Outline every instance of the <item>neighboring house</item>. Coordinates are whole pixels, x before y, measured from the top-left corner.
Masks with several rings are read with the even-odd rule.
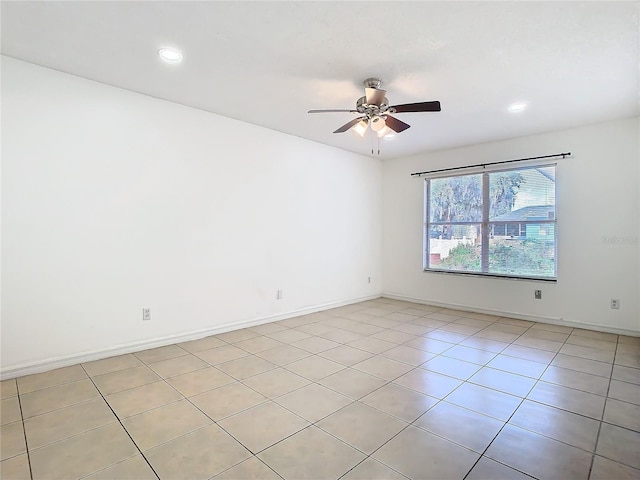
[[[553,237],[555,224],[551,223],[531,223],[537,221],[554,221],[555,212],[555,207],[552,205],[540,205],[538,206],[527,206],[495,217],[491,222],[499,222],[492,225],[491,233],[492,237],[501,237],[525,240],[541,240],[549,237]]]

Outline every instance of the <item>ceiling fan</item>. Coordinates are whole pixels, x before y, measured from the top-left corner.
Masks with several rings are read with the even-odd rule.
[[[441,111],[440,101],[434,101],[422,102],[390,106],[385,90],[381,89],[382,80],[375,78],[368,78],[363,82],[365,89],[365,95],[357,100],[355,109],[341,109],[309,110],[308,113],[326,113],[339,112],[358,113],[362,115],[337,129],[332,133],[342,133],[353,128],[363,137],[368,126],[381,137],[390,130],[400,133],[411,126],[389,114],[413,112],[436,112]]]

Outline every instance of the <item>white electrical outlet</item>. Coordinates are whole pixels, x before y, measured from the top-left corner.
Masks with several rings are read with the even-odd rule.
[[[277,289],[276,299],[282,299],[283,297],[283,290],[279,289],[278,291]]]
[[[369,275],[368,279],[368,283],[371,283],[371,278]]]
[[[619,309],[620,307],[620,300],[618,299],[611,299],[611,309]]]
[[[149,308],[144,308],[142,309],[143,317],[143,321],[150,321],[151,319],[151,309]]]

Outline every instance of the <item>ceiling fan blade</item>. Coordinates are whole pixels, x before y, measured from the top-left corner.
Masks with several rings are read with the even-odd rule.
[[[363,116],[355,119],[342,126],[333,132],[334,133],[341,133],[345,132],[354,126],[362,120],[367,118]]]
[[[341,112],[358,113],[357,110],[343,109],[326,109],[324,110],[310,110],[306,113],[318,113],[337,112]]]
[[[389,115],[386,115],[385,125],[389,127],[389,128],[398,133],[399,133],[411,127],[410,126],[410,125],[403,122]]]
[[[365,88],[366,104],[380,106],[385,97],[387,92],[384,90],[373,88],[369,88]]]
[[[395,113],[416,112],[437,112],[441,111],[440,101],[430,101],[428,102],[422,102],[392,106],[391,108],[395,109]]]

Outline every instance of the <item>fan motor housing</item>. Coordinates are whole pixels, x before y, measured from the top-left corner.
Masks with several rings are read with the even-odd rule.
[[[360,113],[364,113],[369,116],[377,115],[386,112],[389,108],[389,101],[387,97],[385,97],[380,106],[375,105],[366,103],[366,97],[364,96],[358,99],[356,103],[356,110]]]

